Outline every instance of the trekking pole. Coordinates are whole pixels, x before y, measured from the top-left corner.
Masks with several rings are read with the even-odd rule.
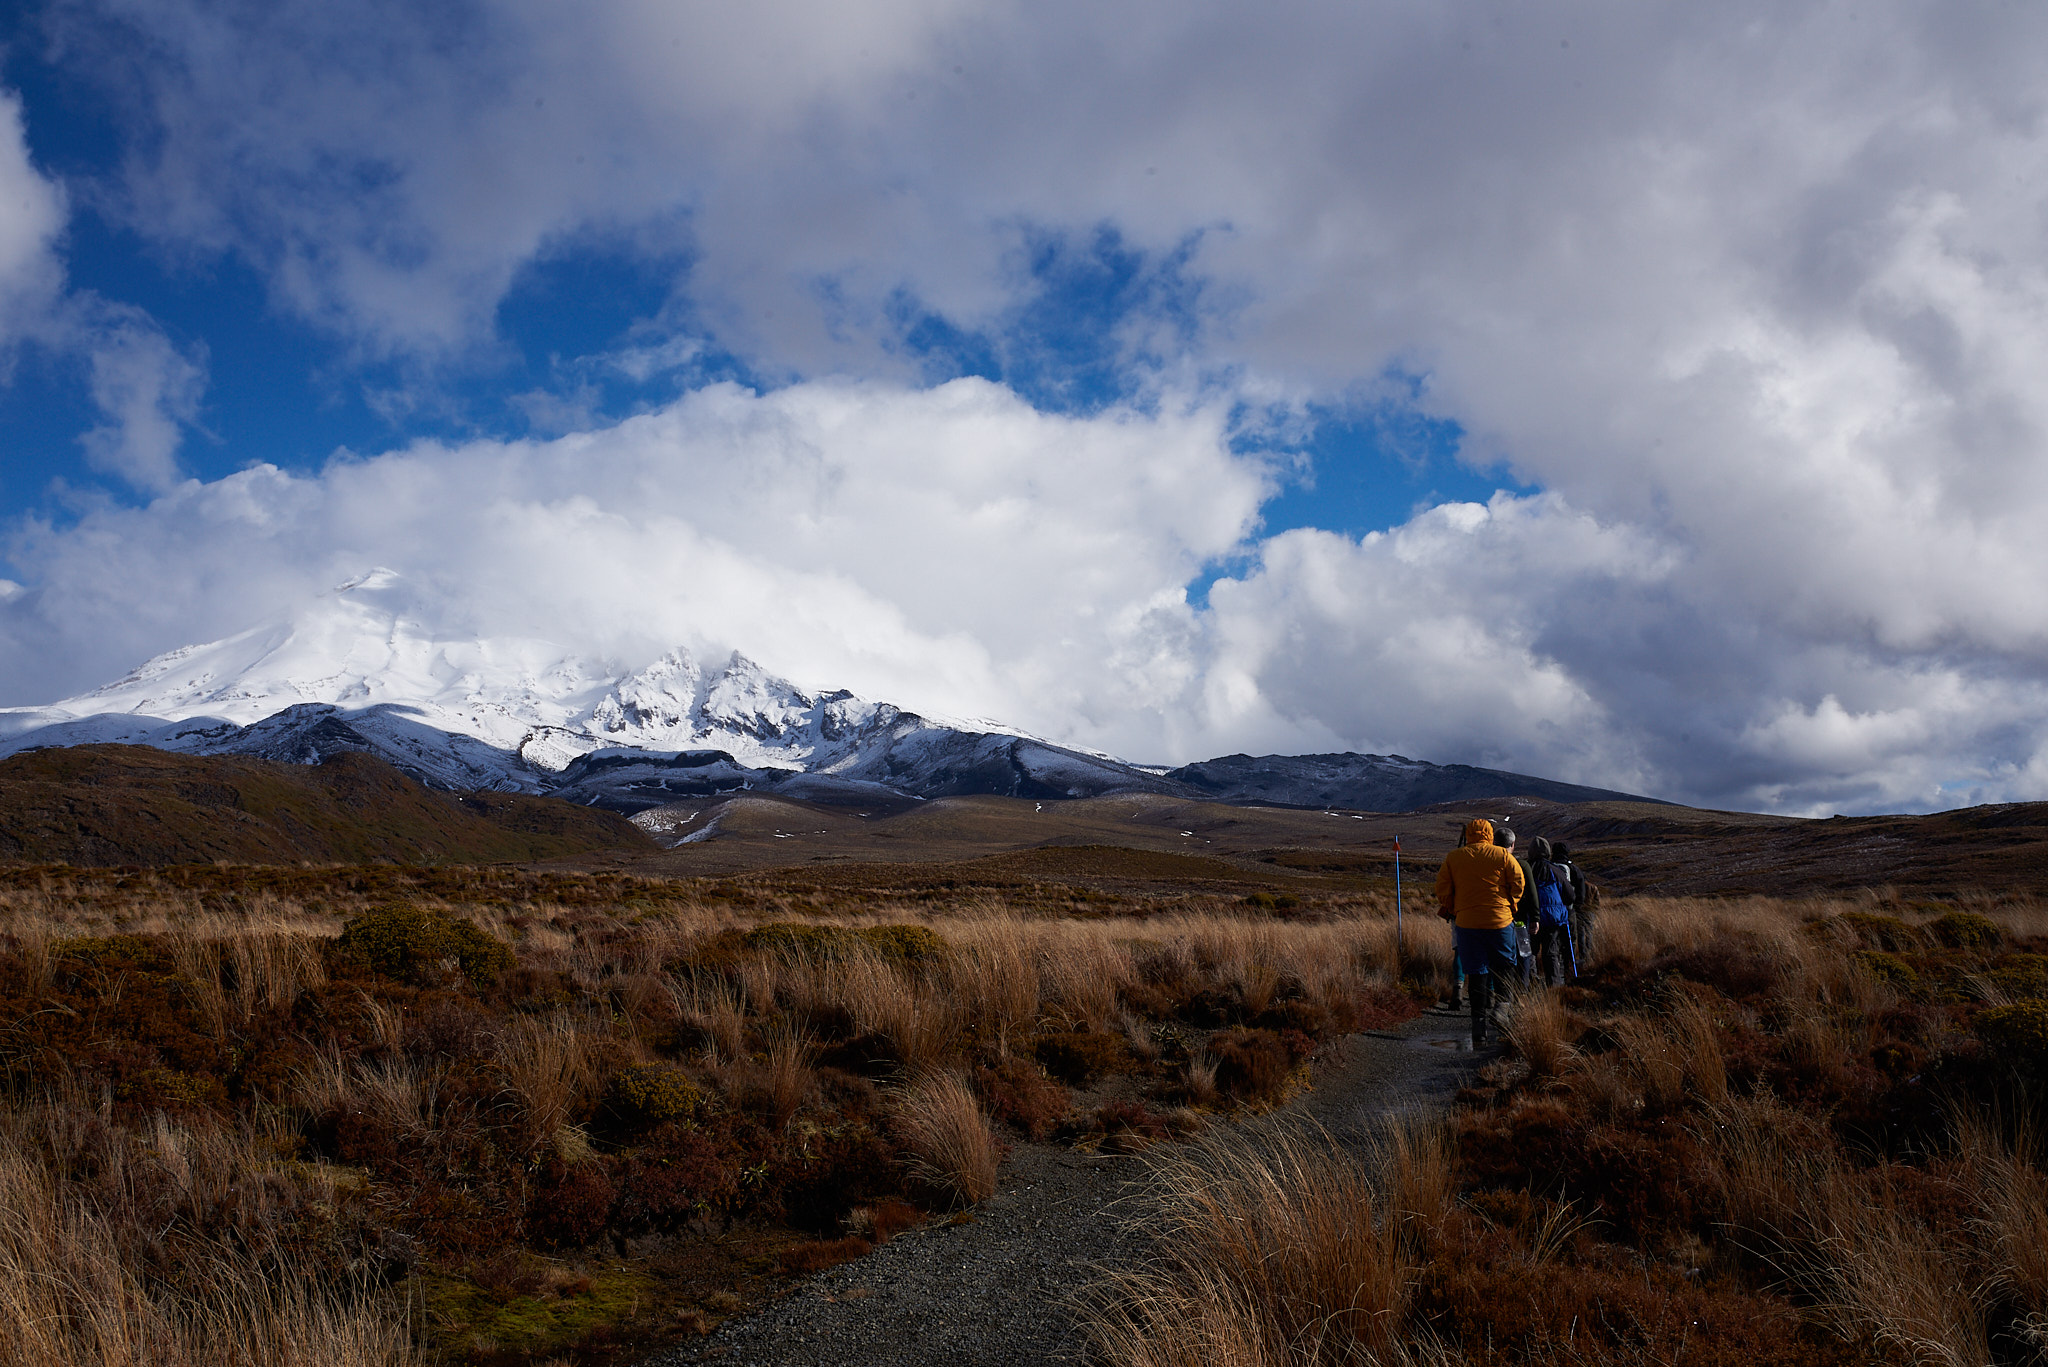
[[[1566,941],[1568,953],[1571,965],[1571,975],[1574,981],[1580,975],[1576,959],[1576,947],[1568,920],[1562,927]]]
[[[1394,862],[1396,883],[1397,919],[1397,954],[1396,977],[1398,981],[1402,965],[1405,961],[1405,949],[1403,927],[1399,836],[1395,835],[1393,843],[1394,847]]]

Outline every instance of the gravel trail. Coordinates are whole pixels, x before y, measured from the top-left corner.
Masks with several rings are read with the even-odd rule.
[[[1086,1155],[1046,1146],[1019,1144],[1005,1165],[999,1193],[959,1224],[940,1223],[898,1237],[866,1257],[820,1274],[775,1304],[724,1325],[704,1339],[649,1360],[642,1367],[714,1364],[724,1367],[1002,1367],[1083,1362],[1084,1342],[1066,1301],[1100,1266],[1129,1260],[1141,1253],[1118,1210],[1142,1170],[1142,1158]],[[1434,1010],[1391,1030],[1346,1037],[1330,1046],[1318,1061],[1311,1089],[1290,1103],[1284,1112],[1313,1119],[1346,1144],[1361,1144],[1390,1117],[1444,1105],[1483,1055],[1469,1052],[1467,1018]]]

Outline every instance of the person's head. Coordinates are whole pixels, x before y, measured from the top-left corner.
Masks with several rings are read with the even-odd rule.
[[[1474,819],[1467,822],[1462,831],[1461,844],[1475,846],[1493,843],[1495,837],[1493,825],[1484,819]]]
[[[1567,860],[1570,856],[1570,851],[1568,845],[1562,842],[1555,842],[1551,848],[1551,857],[1557,860]]]
[[[1516,842],[1516,835],[1512,827],[1503,823],[1494,828],[1494,842],[1505,848],[1512,850]]]
[[[1546,838],[1538,837],[1532,840],[1531,852],[1534,859],[1547,861],[1553,857],[1554,848]]]

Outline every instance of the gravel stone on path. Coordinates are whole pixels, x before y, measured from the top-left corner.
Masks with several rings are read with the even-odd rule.
[[[1088,1155],[1040,1145],[1018,1144],[1004,1168],[998,1193],[959,1224],[939,1223],[900,1236],[863,1258],[819,1274],[782,1299],[750,1316],[729,1320],[711,1335],[646,1361],[642,1367],[840,1367],[1018,1367],[1085,1362],[1085,1344],[1070,1302],[1101,1266],[1136,1261],[1145,1251],[1132,1222],[1143,1158]],[[1391,1030],[1346,1037],[1324,1050],[1310,1088],[1281,1111],[1312,1120],[1349,1147],[1367,1145],[1390,1118],[1444,1106],[1485,1055],[1470,1052],[1464,1017],[1434,1011]]]

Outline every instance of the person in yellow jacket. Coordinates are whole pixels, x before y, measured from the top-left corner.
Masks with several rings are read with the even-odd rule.
[[[1441,916],[1454,921],[1457,956],[1468,980],[1474,1049],[1486,1046],[1496,992],[1504,1002],[1508,984],[1518,972],[1513,923],[1527,884],[1521,866],[1508,851],[1495,843],[1492,823],[1479,818],[1466,823],[1463,844],[1449,853],[1440,867],[1436,884]]]

